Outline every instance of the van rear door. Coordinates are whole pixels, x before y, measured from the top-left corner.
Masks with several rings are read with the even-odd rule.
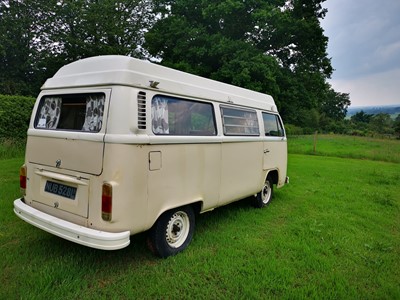
[[[102,174],[103,162],[105,123],[111,90],[87,91],[76,93],[42,93],[35,106],[28,135],[26,157],[26,162],[28,163],[29,181],[27,192],[28,199],[49,206],[64,210],[83,217],[87,217],[87,208],[90,186],[90,177]]]

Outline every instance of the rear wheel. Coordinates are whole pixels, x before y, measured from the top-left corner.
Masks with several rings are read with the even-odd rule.
[[[254,197],[253,202],[253,206],[257,208],[261,208],[267,206],[270,202],[272,198],[273,194],[273,184],[272,177],[268,176],[261,191]]]
[[[175,209],[168,211],[161,215],[149,232],[147,243],[150,250],[155,254],[163,258],[174,255],[184,250],[190,243],[193,236],[195,225],[195,217],[194,212],[191,206],[186,206],[184,207]]]

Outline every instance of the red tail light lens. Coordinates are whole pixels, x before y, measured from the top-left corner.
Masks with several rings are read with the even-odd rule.
[[[108,183],[104,183],[102,187],[102,219],[105,221],[111,221],[112,217],[112,185]]]
[[[20,188],[22,196],[24,196],[26,195],[27,179],[27,170],[25,165],[23,165],[20,169]]]

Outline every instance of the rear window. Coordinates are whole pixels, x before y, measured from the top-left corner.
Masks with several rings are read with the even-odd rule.
[[[57,95],[45,96],[41,98],[34,123],[34,127],[38,129],[67,130],[89,132],[97,132],[101,130],[103,121],[105,95],[102,93],[86,93],[84,94],[79,94]]]

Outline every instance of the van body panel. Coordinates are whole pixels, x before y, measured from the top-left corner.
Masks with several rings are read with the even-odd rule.
[[[58,168],[87,174],[100,175],[102,171],[103,161],[103,151],[104,145],[103,141],[89,141],[81,139],[75,139],[48,137],[35,136],[29,136],[27,142],[27,147],[29,151],[26,156],[28,162],[46,167],[56,167]]]
[[[50,171],[30,165],[28,173],[29,176],[30,198],[32,202],[38,202],[54,208],[87,218],[88,214],[89,185],[90,181],[86,178],[66,175],[52,171]]]
[[[151,226],[160,214],[169,209],[187,204],[198,202],[202,202],[202,210],[206,210],[218,206],[219,198],[220,175],[221,163],[221,147],[219,143],[213,144],[178,144],[156,145],[145,148],[160,152],[162,161],[161,169],[155,170],[148,169],[148,185],[149,225]]]
[[[287,155],[287,143],[285,138],[278,137],[274,138],[267,138],[264,140],[263,151],[264,155],[263,156],[263,170],[279,169],[284,170],[286,169]],[[283,177],[287,177],[285,173]]]
[[[149,167],[148,152],[148,148],[142,145],[132,144],[106,143],[104,155],[104,168],[102,176],[97,181],[98,186],[94,188],[97,195],[93,195],[89,213],[89,223],[92,228],[114,232],[129,230],[132,234],[144,231],[148,229],[148,200],[147,189],[148,181],[147,174]],[[101,202],[94,199],[101,199],[101,186],[104,181],[112,184],[113,188],[113,194],[112,217],[110,223],[101,219]]]
[[[222,144],[221,161],[221,173],[220,196],[219,204],[223,205],[251,195],[257,193],[262,185],[263,180],[265,179],[261,167],[262,163],[263,143],[259,141],[257,142],[243,142],[243,137],[241,142],[234,142],[229,139]]]
[[[47,205],[37,201],[32,201],[31,203],[31,207],[36,209],[44,213],[52,216],[81,226],[88,227],[88,219],[87,217],[83,217],[73,213],[68,212],[68,211],[57,208],[53,206]],[[28,203],[27,199],[24,199],[25,203]]]

